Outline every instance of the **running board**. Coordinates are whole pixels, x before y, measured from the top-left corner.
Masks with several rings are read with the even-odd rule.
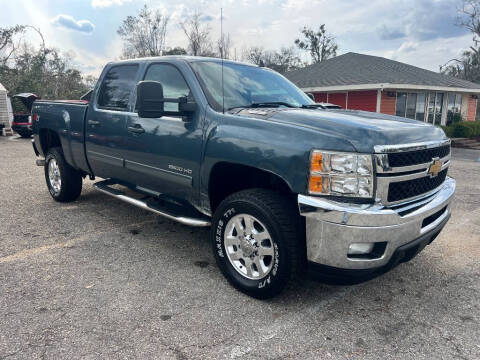
[[[210,219],[200,213],[194,215],[195,209],[194,211],[175,204],[170,204],[164,201],[162,202],[156,200],[152,198],[142,199],[137,199],[127,195],[120,190],[110,187],[112,185],[116,184],[109,180],[103,180],[105,181],[98,182],[93,185],[96,189],[106,194],[143,209],[150,211],[167,218],[189,226],[204,227],[210,226]],[[185,213],[193,213],[189,216],[186,216]]]

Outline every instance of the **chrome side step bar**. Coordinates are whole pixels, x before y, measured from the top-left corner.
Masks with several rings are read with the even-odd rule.
[[[150,201],[141,199],[137,199],[127,195],[125,193],[109,186],[116,184],[108,180],[103,180],[105,181],[98,182],[93,185],[96,189],[106,194],[128,203],[170,219],[186,225],[198,227],[205,227],[210,226],[210,219],[199,213],[198,217],[186,216],[176,209],[169,209],[168,206],[163,205],[154,201]]]

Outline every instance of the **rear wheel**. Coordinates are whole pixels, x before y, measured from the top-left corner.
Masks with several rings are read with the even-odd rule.
[[[212,240],[215,257],[218,265],[224,275],[233,286],[245,293],[256,298],[264,299],[273,297],[283,290],[292,276],[296,275],[300,262],[299,229],[298,215],[288,199],[273,191],[262,189],[252,189],[233,194],[224,200],[216,210],[212,225]]]
[[[60,148],[50,148],[45,159],[45,177],[48,189],[54,200],[61,202],[70,202],[76,200],[80,195],[82,188],[82,177],[80,173],[67,164]]]

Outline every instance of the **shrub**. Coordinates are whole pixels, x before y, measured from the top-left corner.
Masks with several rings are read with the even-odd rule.
[[[453,121],[454,125],[456,123],[462,122],[463,120],[461,113],[454,113],[453,117]]]
[[[456,138],[466,138],[474,136],[474,130],[470,124],[466,124],[469,122],[460,122],[454,124],[450,126],[451,128],[451,137]]]

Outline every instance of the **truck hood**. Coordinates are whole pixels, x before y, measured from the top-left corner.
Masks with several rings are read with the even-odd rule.
[[[344,139],[351,143],[358,152],[373,153],[375,145],[387,145],[406,144],[447,139],[442,129],[424,122],[400,117],[371,112],[350,110],[332,110],[285,108],[249,108],[240,110],[236,115],[258,118],[277,123],[305,128]]]

